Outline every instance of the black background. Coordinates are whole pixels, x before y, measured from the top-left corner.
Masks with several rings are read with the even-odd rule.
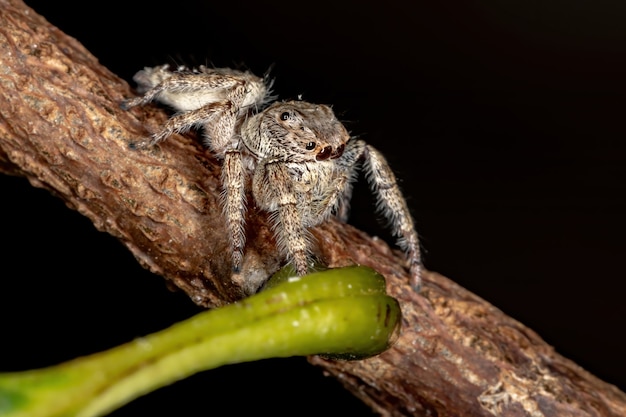
[[[257,1],[85,2],[31,0],[26,2],[57,26],[83,43],[102,63],[128,81],[140,68],[165,63],[247,67],[259,75],[272,66],[276,92],[283,100],[301,95],[308,101],[331,104],[351,131],[382,151],[398,175],[422,237],[427,268],[445,274],[535,330],[558,350],[607,382],[626,390],[625,281],[624,264],[626,225],[626,155],[624,115],[626,94],[626,4],[613,1],[526,1],[404,2],[261,2]],[[44,191],[30,187],[24,179],[0,176],[3,199],[4,272],[0,303],[3,324],[1,370],[15,370],[44,366],[115,345],[164,327],[198,311],[184,295],[167,291],[161,279],[140,269],[130,254],[110,236],[97,232],[87,220]],[[150,410],[176,410],[177,415],[207,415],[215,405],[245,414],[266,409],[274,414],[370,415],[368,408],[339,388],[339,384],[298,358],[232,366],[204,373],[140,399],[113,414],[118,417],[146,413]],[[363,230],[390,239],[378,222],[366,187],[356,189],[351,222]]]

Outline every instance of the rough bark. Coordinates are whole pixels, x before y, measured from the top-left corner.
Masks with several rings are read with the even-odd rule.
[[[176,136],[147,151],[131,151],[127,143],[155,130],[168,117],[154,106],[126,112],[119,108],[120,101],[132,95],[128,85],[106,69],[75,40],[61,33],[19,0],[0,0],[0,172],[27,177],[34,186],[48,189],[91,220],[98,229],[113,235],[126,245],[142,265],[182,289],[198,304],[210,308],[237,300],[254,291],[262,281],[280,266],[265,215],[251,208],[248,213],[248,242],[242,275],[232,277],[219,201],[219,163],[192,138]],[[356,263],[372,266],[386,276],[390,293],[402,303],[403,333],[392,348],[377,357],[355,362],[331,361],[312,356],[311,362],[322,367],[382,415],[451,416],[626,416],[626,395],[558,354],[534,332],[439,274],[426,273],[424,289],[419,295],[410,290],[402,256],[381,242],[345,224],[331,221],[313,230],[319,244],[319,257],[332,267]]]

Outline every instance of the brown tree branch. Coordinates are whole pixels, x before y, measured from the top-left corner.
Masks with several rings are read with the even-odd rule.
[[[125,112],[118,108],[121,100],[132,95],[128,85],[104,68],[75,40],[61,33],[19,0],[0,0],[0,172],[27,177],[34,186],[48,189],[91,220],[98,229],[116,236],[143,265],[185,291],[195,303],[207,307],[219,306],[250,294],[281,265],[264,214],[249,209],[247,258],[241,275],[232,277],[219,201],[219,163],[193,139],[177,136],[147,151],[130,151],[127,143],[157,129],[167,116],[161,111],[151,107]],[[426,273],[424,289],[419,295],[410,290],[402,256],[381,242],[347,225],[332,221],[313,230],[319,244],[319,257],[332,267],[356,263],[372,266],[386,276],[390,293],[402,302],[404,332],[389,351],[368,360],[349,362],[330,361],[314,356],[310,360],[334,376],[382,415],[517,416],[626,416],[626,395],[613,386],[599,380],[556,352],[531,330],[439,274]]]

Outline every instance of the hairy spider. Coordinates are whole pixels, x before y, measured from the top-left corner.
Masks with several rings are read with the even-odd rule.
[[[230,69],[215,69],[202,66],[192,71],[180,66],[175,72],[164,65],[139,71],[133,78],[143,96],[125,101],[122,106],[126,109],[155,100],[170,106],[179,112],[168,120],[161,131],[137,143],[133,147],[146,147],[157,143],[175,132],[185,131],[194,126],[203,126],[208,147],[222,160],[223,208],[230,239],[233,269],[237,273],[242,265],[245,237],[246,179],[251,178],[252,194],[257,206],[270,214],[278,247],[300,276],[308,272],[311,258],[311,237],[308,229],[335,215],[345,222],[354,178],[360,161],[364,161],[365,174],[378,201],[378,208],[390,221],[393,233],[399,238],[398,244],[407,252],[412,287],[419,288],[421,264],[418,237],[405,200],[385,159],[377,150],[361,140],[350,140],[350,135],[328,106],[299,101],[273,102],[270,93],[271,82],[247,72]]]

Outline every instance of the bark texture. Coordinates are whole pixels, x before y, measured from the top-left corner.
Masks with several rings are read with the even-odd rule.
[[[183,290],[199,305],[213,307],[231,302],[254,292],[280,265],[265,215],[250,207],[248,214],[246,257],[242,274],[232,276],[220,206],[220,165],[194,138],[175,136],[147,151],[131,151],[127,144],[156,130],[168,117],[161,110],[150,106],[126,112],[119,108],[120,101],[133,95],[128,85],[106,69],[75,40],[63,34],[19,0],[0,0],[0,172],[27,177],[34,186],[48,189],[91,220],[98,229],[116,236],[134,255],[141,264]],[[404,329],[397,343],[385,353],[363,361],[345,362],[309,358],[382,415],[449,416],[626,416],[626,395],[558,354],[535,333],[441,275],[426,272],[424,290],[418,295],[410,289],[402,255],[389,249],[387,245],[347,225],[331,221],[312,231],[319,242],[319,257],[332,267],[357,263],[372,266],[388,278],[388,291],[402,303]]]

